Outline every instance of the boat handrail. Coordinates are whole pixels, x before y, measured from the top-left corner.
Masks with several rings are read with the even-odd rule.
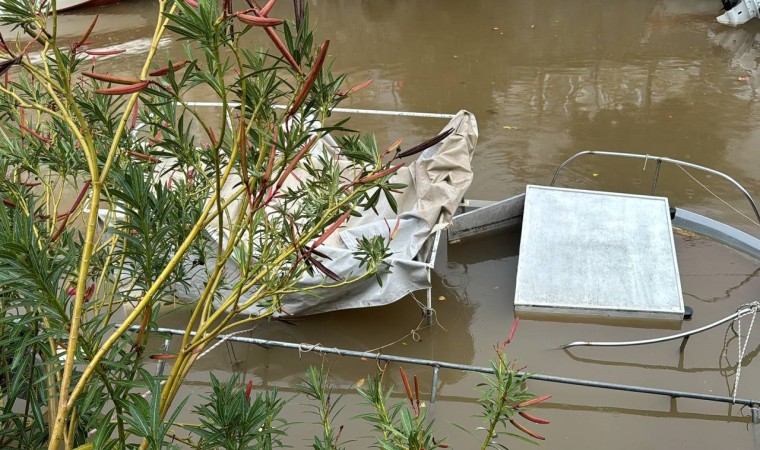
[[[760,223],[760,213],[754,200],[747,190],[739,183],[729,176],[719,171],[700,165],[667,157],[655,156],[647,154],[640,154],[591,150],[588,150],[577,153],[559,165],[554,174],[551,181],[550,186],[554,186],[559,174],[567,165],[581,156],[592,155],[616,157],[650,160],[656,160],[655,172],[653,177],[651,195],[655,194],[661,166],[663,162],[670,163],[678,166],[691,168],[703,171],[720,177],[734,185],[744,196],[750,204],[752,208],[758,223]]]
[[[348,108],[340,108],[336,107],[331,109],[332,112],[354,114],[377,115],[382,115],[402,117],[428,118],[449,119],[455,118],[456,114],[448,114],[421,112],[416,112],[384,110]],[[183,104],[188,106],[203,107],[222,107],[224,103],[218,102],[190,101],[178,103],[178,106]],[[237,102],[229,102],[227,107],[235,108],[241,105]],[[288,105],[273,105],[273,109],[287,109]]]

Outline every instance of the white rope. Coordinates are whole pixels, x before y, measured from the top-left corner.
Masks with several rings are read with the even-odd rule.
[[[743,217],[755,225],[760,227],[760,223],[743,213],[712,191],[705,185],[694,177],[691,173],[678,164],[676,164],[683,172],[704,189],[718,200]]]
[[[728,331],[733,324],[736,323],[736,330],[738,350],[738,357],[736,373],[732,394],[732,399],[735,403],[741,375],[742,363],[746,353],[751,333],[757,314],[760,309],[760,302],[756,301],[742,306],[739,310],[745,309],[751,311],[752,316],[743,344],[742,337],[741,318],[747,314],[737,314],[732,324],[726,331],[724,338],[724,345],[721,354],[727,356],[728,344]]]
[[[255,328],[248,328],[250,329],[239,330],[239,331],[227,334],[217,342],[213,345],[204,351],[199,355],[197,359],[201,359],[210,352],[230,338],[237,335],[253,331]]]

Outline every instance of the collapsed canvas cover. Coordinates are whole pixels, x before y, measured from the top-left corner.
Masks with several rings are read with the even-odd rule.
[[[391,265],[390,271],[381,273],[382,285],[373,276],[341,287],[320,288],[326,281],[324,275],[317,271],[300,279],[298,285],[302,287],[317,287],[307,293],[288,294],[282,301],[283,314],[298,316],[352,308],[358,308],[390,304],[412,292],[429,287],[429,269],[423,250],[428,239],[435,231],[447,227],[472,180],[471,159],[479,135],[474,115],[466,111],[460,111],[442,130],[454,129],[452,133],[439,143],[421,153],[416,160],[398,170],[391,178],[392,182],[407,185],[401,193],[393,194],[398,206],[395,213],[383,195],[375,208],[362,213],[362,217],[353,217],[319,247],[319,251],[329,257],[329,269],[343,279],[355,277],[362,271],[354,254],[357,248],[357,241],[363,236],[388,236],[388,224],[399,224],[396,236],[389,244],[392,255],[385,261]],[[207,272],[216,262],[209,259],[204,265],[187,265],[187,284],[175,287],[174,296],[181,302],[196,302],[206,286]],[[318,141],[309,151],[316,156],[326,152],[335,158],[342,158],[334,140],[328,135]],[[212,245],[229,231],[217,229],[215,220],[205,229]],[[226,264],[226,285],[233,285],[238,278],[238,268],[232,260]],[[222,199],[230,195],[240,183],[240,177],[232,176],[222,188]],[[239,201],[230,205],[224,213],[233,218],[242,205]],[[246,315],[258,315],[262,308],[254,306],[241,312]],[[302,179],[309,176],[305,171],[297,171],[295,179]],[[222,286],[218,298],[222,298],[231,292]]]

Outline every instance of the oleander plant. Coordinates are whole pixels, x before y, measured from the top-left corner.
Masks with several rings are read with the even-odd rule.
[[[56,0],[0,0],[0,23],[14,35],[0,35],[0,383],[0,448],[49,449],[280,448],[289,425],[279,416],[285,402],[277,392],[254,392],[233,379],[223,384],[211,375],[211,390],[204,403],[192,410],[197,423],[176,424],[188,398],[177,398],[188,372],[219,335],[282,311],[282,298],[303,288],[296,283],[307,273],[323,276],[322,290],[354,283],[383,270],[393,232],[361,240],[356,255],[357,272],[349,279],[336,275],[319,246],[348,219],[376,206],[381,194],[404,189],[390,179],[400,165],[398,144],[381,149],[371,136],[358,136],[330,113],[342,101],[369,83],[346,87],[344,75],[333,75],[328,55],[329,41],[315,42],[305,1],[295,0],[293,20],[272,17],[273,0],[261,5],[251,0],[244,10],[234,11],[229,0],[157,0],[159,13],[149,48],[133,73],[107,73],[92,57],[119,57],[120,50],[99,50],[97,15],[76,40],[58,38]],[[380,377],[360,393],[373,407],[369,414],[382,448],[434,448],[446,445],[436,440],[404,375],[410,406],[388,407]],[[500,355],[495,383],[484,396],[497,403],[487,407],[487,421],[495,422],[483,445],[494,445],[494,428],[533,397]],[[202,283],[187,308],[186,330],[174,352],[150,349],[162,308],[175,301],[177,292],[197,285]],[[340,435],[328,426],[333,411],[323,396],[327,380],[315,369],[308,372],[304,394],[318,401],[326,435],[315,438],[314,448],[338,448]],[[166,33],[185,43],[185,57],[178,62],[159,58],[159,44]],[[220,105],[217,116],[188,102],[189,91],[206,93]],[[326,134],[339,135],[340,159],[314,149]],[[147,363],[164,361],[167,373],[159,377],[146,370]],[[269,43],[266,48],[248,49],[253,33]],[[255,306],[257,313],[241,315]]]

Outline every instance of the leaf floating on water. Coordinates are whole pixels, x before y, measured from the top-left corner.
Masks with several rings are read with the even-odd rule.
[[[362,387],[365,383],[365,379],[363,378],[359,380],[358,380],[356,384],[356,387]]]
[[[502,128],[504,129],[511,130],[515,130],[519,128],[508,125],[506,125]]]
[[[594,177],[598,177],[599,175],[599,174],[595,172],[591,175]]]
[[[438,297],[438,301],[444,301],[446,300],[445,296],[442,296],[442,295]]]

